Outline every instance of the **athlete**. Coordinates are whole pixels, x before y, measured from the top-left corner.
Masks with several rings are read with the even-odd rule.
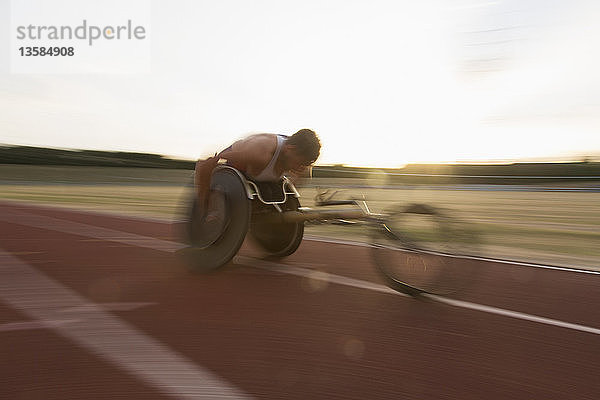
[[[311,165],[315,162],[319,155],[321,146],[318,136],[311,129],[302,129],[291,136],[264,133],[252,135],[237,141],[226,149],[212,157],[197,162],[195,170],[195,183],[198,199],[198,204],[200,215],[205,215],[207,209],[208,195],[210,188],[210,181],[212,172],[221,158],[226,160],[228,164],[242,172],[252,179],[259,182],[278,182],[284,174],[293,180],[309,174]]]

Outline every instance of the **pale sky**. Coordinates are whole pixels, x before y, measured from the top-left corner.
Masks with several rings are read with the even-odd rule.
[[[152,17],[148,35],[152,50],[151,72],[135,74],[9,74],[6,30],[3,34],[0,70],[0,143],[57,147],[149,152],[195,159],[219,151],[237,139],[253,132],[292,133],[304,127],[316,130],[324,146],[318,163],[394,167],[410,162],[432,162],[576,158],[600,154],[600,21],[600,1],[507,0],[331,1],[242,0],[182,1],[151,1]],[[0,14],[8,27],[9,0],[0,0]]]

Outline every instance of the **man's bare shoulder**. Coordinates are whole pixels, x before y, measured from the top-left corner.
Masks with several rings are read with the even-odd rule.
[[[260,133],[251,135],[244,139],[243,139],[246,143],[248,145],[253,147],[257,147],[264,150],[266,148],[271,147],[269,146],[275,147],[277,142],[276,135],[267,133]]]
[[[254,159],[270,158],[277,145],[276,135],[272,134],[254,134],[238,141],[233,144],[233,150],[245,152]]]
[[[277,145],[276,135],[272,134],[254,134],[237,141],[232,145],[231,150],[224,154],[225,158],[238,168],[250,174],[257,174],[266,166],[272,157]]]

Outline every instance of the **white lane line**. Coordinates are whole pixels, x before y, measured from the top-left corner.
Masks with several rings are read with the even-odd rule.
[[[113,212],[109,211],[93,210],[85,208],[78,208],[77,206],[67,205],[48,204],[31,201],[23,201],[7,199],[0,199],[0,206],[23,207],[34,210],[72,213],[119,219],[127,221],[137,221],[161,224],[170,224],[181,221],[179,220],[167,217],[157,217],[146,215],[134,215],[125,212],[121,213],[114,211]]]
[[[152,305],[158,304],[154,302],[110,302],[108,303],[91,303],[74,307],[72,307],[61,310],[61,312],[94,312],[100,309],[107,311],[131,311],[140,308]]]
[[[55,321],[51,327],[57,332],[133,374],[143,381],[166,394],[179,398],[244,399],[250,398],[229,383],[152,338],[138,331],[134,327],[98,306],[93,313],[89,312],[90,303],[80,295],[27,264],[0,249],[0,299],[34,319],[46,324],[50,321]],[[68,314],[73,318],[68,324],[56,322],[63,321],[61,310],[86,306],[83,311],[73,311]]]
[[[129,311],[148,306],[158,304],[153,302],[111,302],[109,303],[89,303],[84,305],[66,308],[59,311],[65,313],[80,312],[94,312],[99,310],[99,309],[107,311]],[[82,320],[64,319],[62,320],[48,320],[26,321],[0,324],[0,332],[5,331],[21,330],[40,329],[50,329],[58,325],[67,324],[80,321]],[[12,252],[11,255],[16,256]]]
[[[314,280],[322,281],[328,283],[334,283],[347,286],[374,291],[382,293],[399,295],[409,297],[409,296],[382,285],[367,281],[347,277],[305,267],[292,266],[288,264],[283,264],[270,261],[241,256],[237,256],[233,261],[247,266],[264,269],[272,271],[304,277]]]
[[[52,329],[58,326],[72,323],[79,322],[79,320],[71,319],[64,319],[62,320],[47,320],[27,321],[7,323],[0,325],[0,332],[41,329]]]
[[[567,267],[555,266],[531,263],[507,260],[489,258],[474,256],[457,256],[447,255],[450,257],[480,261],[528,267],[563,271],[595,275],[600,275],[600,271],[583,269],[572,267]],[[324,237],[305,235],[303,240],[307,240],[319,242],[338,244],[361,247],[373,247],[371,244],[362,242],[348,240],[328,238]]]
[[[54,208],[61,211],[72,211],[81,214],[87,214],[131,221],[139,221],[167,225],[173,225],[185,223],[185,220],[179,219],[155,218],[147,216],[138,216],[114,213],[106,211],[99,211],[80,209],[75,209],[64,207],[49,205],[43,205],[43,208]],[[587,269],[584,267],[573,266],[569,267],[565,266],[556,266],[492,258],[471,256],[461,256],[459,257],[473,260],[537,268],[579,273],[596,275],[600,275],[600,266],[593,270]],[[314,235],[304,235],[304,240],[347,245],[362,247],[372,247],[369,243],[350,240],[338,239]],[[2,202],[17,206],[23,206],[22,202],[7,200],[0,200],[0,206]],[[26,204],[33,208],[38,205]]]
[[[134,246],[169,252],[174,252],[187,246],[183,244],[154,238],[82,223],[50,217],[20,212],[14,212],[10,214],[5,213],[0,214],[0,220],[11,223],[25,225],[42,229],[48,229],[61,232],[121,243]]]
[[[245,265],[277,272],[305,277],[314,280],[321,280],[327,282],[384,293],[411,297],[391,289],[386,286],[366,281],[341,276],[320,271],[317,275],[314,269],[304,267],[293,267],[289,265],[263,260],[240,256],[236,257],[237,261]],[[442,296],[428,294],[424,294],[423,296],[435,301],[457,307],[468,309],[519,319],[550,325],[600,335],[600,329],[578,324],[571,323],[510,310],[447,298]]]
[[[88,312],[94,312],[99,310],[99,309],[107,311],[129,311],[148,306],[158,304],[153,302],[112,302],[108,303],[91,303],[79,306],[71,307],[60,310],[60,312],[66,313],[79,312],[77,313]],[[26,321],[0,324],[0,332],[5,331],[41,329],[51,329],[58,325],[67,324],[80,321],[82,320],[66,319],[63,320],[48,320]],[[12,252],[11,255],[16,256]]]
[[[556,326],[579,331],[600,335],[600,329],[590,327],[583,325],[570,323],[558,320],[528,314],[520,312],[503,309],[464,301],[447,298],[441,296],[426,294],[423,296],[425,296],[433,300],[453,306],[463,308],[514,318],[550,325]]]
[[[51,223],[55,220],[61,222],[44,226],[36,222],[37,215],[30,215],[31,218],[16,218],[14,223],[19,223],[25,225],[32,223],[36,227],[93,237],[102,237],[108,240],[164,251],[173,252],[186,246],[182,244],[138,235],[133,235],[140,240],[127,240],[127,233],[98,227],[98,235],[94,230],[95,226],[51,218]],[[600,329],[586,326],[509,310],[455,300],[439,296],[435,296],[431,299],[458,307],[514,318],[596,334],[600,334]],[[333,282],[338,284],[370,290],[383,293],[400,295],[401,294],[385,286],[366,281],[330,274],[323,272],[318,279],[324,280],[329,279]],[[261,265],[266,269],[273,271],[295,275],[311,277],[315,280],[314,269],[307,268],[293,267],[288,265],[245,257],[241,258],[237,258],[253,265]],[[0,214],[0,219],[6,220],[6,215]],[[108,236],[111,231],[114,237]],[[151,244],[155,241],[156,247]]]

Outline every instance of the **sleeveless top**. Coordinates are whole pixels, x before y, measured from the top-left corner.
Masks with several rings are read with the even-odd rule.
[[[277,159],[286,140],[288,136],[282,135],[277,135],[277,146],[272,158],[263,171],[262,171],[257,175],[251,178],[257,181],[262,182],[276,182],[280,180],[283,176],[283,174],[277,174],[274,169]]]

